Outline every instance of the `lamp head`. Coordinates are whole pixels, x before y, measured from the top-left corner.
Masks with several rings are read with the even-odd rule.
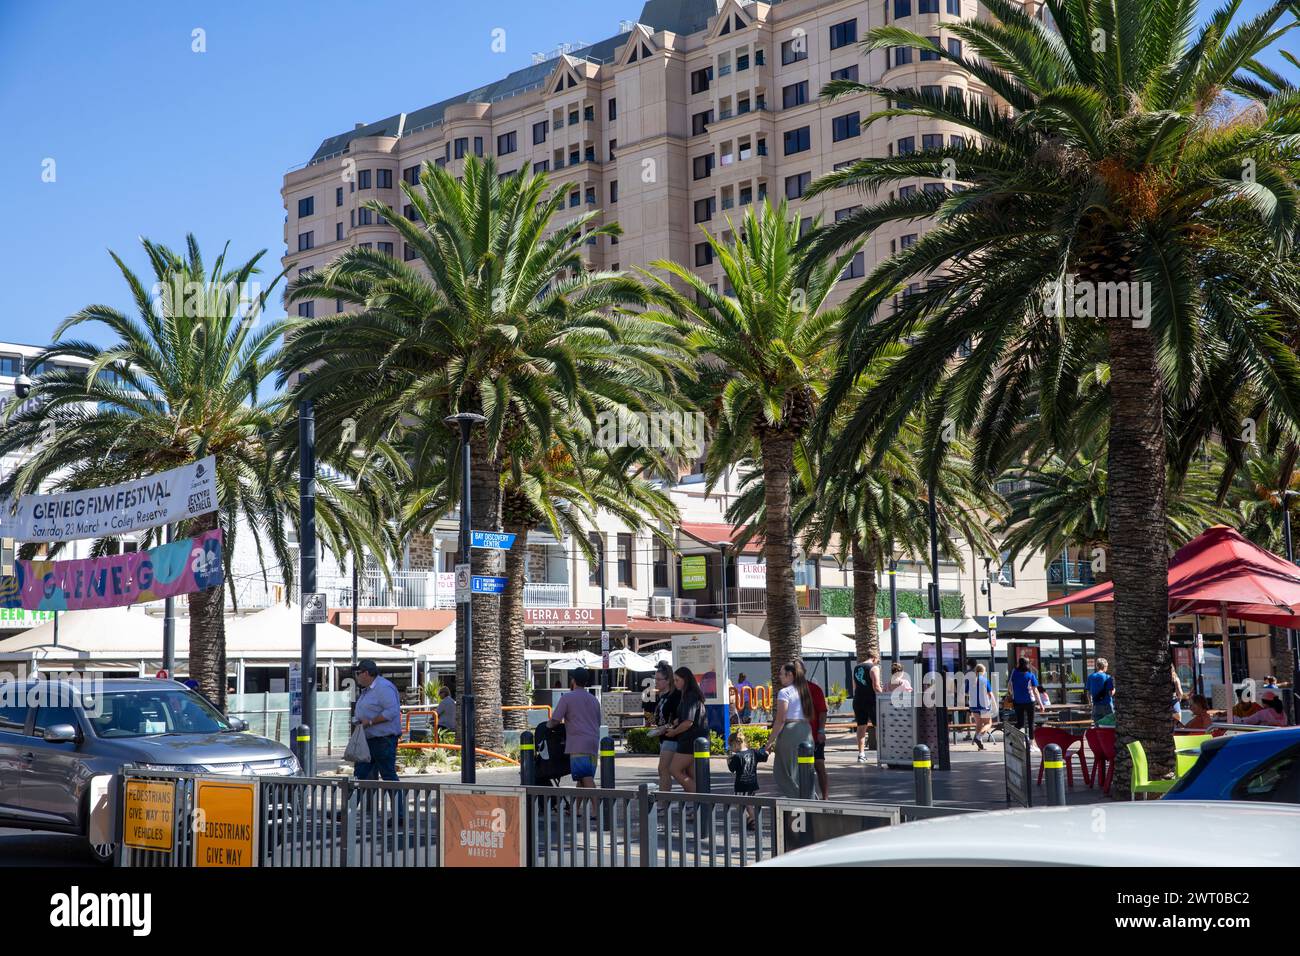
[[[27,398],[31,392],[32,386],[31,379],[23,372],[20,373],[15,380],[14,387],[16,397],[21,400]]]

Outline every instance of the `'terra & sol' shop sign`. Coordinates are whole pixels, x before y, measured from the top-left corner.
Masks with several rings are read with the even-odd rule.
[[[525,626],[564,627],[586,627],[599,628],[601,624],[601,608],[556,607],[525,607]],[[627,625],[627,609],[605,608],[605,623],[607,627],[621,627]]]
[[[523,788],[480,788],[443,785],[440,790],[439,827],[439,845],[441,852],[441,865],[445,867],[521,867],[525,865],[523,826],[525,811]]]
[[[196,781],[194,863],[196,867],[238,868],[255,866],[257,862],[257,781],[206,780],[201,778]]]

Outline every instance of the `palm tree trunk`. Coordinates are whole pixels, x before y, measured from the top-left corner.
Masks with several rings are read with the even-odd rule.
[[[523,707],[531,703],[527,698],[525,681],[524,582],[528,526],[520,524],[503,526],[505,531],[516,535],[516,545],[504,554],[505,575],[507,579],[506,590],[501,596],[500,619],[501,663],[501,697],[503,706]],[[523,731],[528,725],[528,711],[509,711],[504,713],[504,728]]]
[[[477,747],[499,751],[504,744],[501,705],[500,596],[474,594],[470,605],[473,622],[473,669],[470,688],[461,687],[462,694],[471,688],[475,698],[475,735]],[[501,499],[500,464],[489,452],[487,441],[480,431],[474,431],[471,440],[471,527],[476,530],[494,531],[499,529]],[[500,551],[488,549],[472,549],[470,566],[474,575],[500,575]],[[457,643],[457,674],[460,679],[464,673],[464,633],[461,627]]]
[[[876,611],[877,607],[878,584],[876,556],[878,549],[876,541],[868,541],[868,547],[864,548],[856,534],[851,540],[851,551],[853,566],[853,617],[857,659],[863,661],[873,654],[879,654],[879,637]]]
[[[224,587],[215,587],[187,595],[189,615],[189,676],[198,683],[198,690],[223,712],[226,708],[227,666],[224,627]],[[187,533],[192,536],[217,528],[217,513],[199,516],[190,522]]]
[[[1106,564],[1115,584],[1114,621],[1117,686],[1117,746],[1119,756],[1114,794],[1127,794],[1131,766],[1126,753],[1126,744],[1137,740],[1144,748],[1152,778],[1162,777],[1174,769],[1171,705],[1173,691],[1167,621],[1168,611],[1166,513],[1166,467],[1162,387],[1152,330],[1135,328],[1130,317],[1107,318],[1112,399],[1108,455],[1108,515],[1110,550]],[[1128,274],[1105,277],[1128,280]]]
[[[764,536],[768,637],[771,649],[771,675],[774,687],[780,687],[780,667],[801,657],[800,618],[794,580],[794,539],[792,527],[791,482],[793,463],[794,437],[783,432],[769,432],[761,438],[761,447],[766,513]]]

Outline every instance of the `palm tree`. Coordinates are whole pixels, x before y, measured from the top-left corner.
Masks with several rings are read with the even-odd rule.
[[[282,374],[309,368],[301,393],[316,398],[331,422],[348,421],[363,442],[415,431],[420,436],[403,444],[429,456],[446,456],[454,435],[442,423],[445,416],[466,411],[486,416],[486,424],[471,433],[471,522],[475,529],[501,530],[502,480],[510,465],[507,449],[528,435],[538,445],[572,414],[594,418],[603,410],[648,404],[649,384],[668,392],[673,382],[662,370],[675,338],[666,326],[624,310],[644,302],[644,286],[623,274],[586,271],[582,256],[585,241],[620,234],[617,224],[592,225],[594,211],[557,225],[565,199],[562,191],[548,199],[546,177],[520,174],[498,179],[493,161],[469,158],[461,181],[427,163],[417,187],[404,183],[403,190],[418,219],[410,221],[379,201],[366,204],[398,230],[413,261],[402,261],[369,249],[355,248],[292,284],[289,299],[337,299],[355,311],[307,322],[285,349]],[[473,596],[476,738],[485,748],[498,749],[502,742],[500,610],[495,596]],[[501,552],[475,549],[472,560],[474,574],[499,574]],[[432,463],[415,461],[415,471]]]
[[[640,449],[603,450],[590,445],[590,436],[560,433],[543,453],[535,458],[513,453],[503,492],[503,528],[523,543],[529,530],[544,526],[556,539],[573,541],[586,559],[603,563],[606,558],[592,548],[586,532],[595,526],[598,509],[618,518],[632,532],[648,527],[667,545],[676,546],[668,529],[674,526],[679,514],[670,497],[633,470],[635,459],[643,457]],[[506,589],[501,600],[502,656],[502,696],[506,706],[529,704],[519,677],[525,670],[524,602],[525,549],[521,546],[506,553]],[[526,715],[521,711],[508,712],[506,726],[523,730]]]
[[[833,362],[833,335],[841,313],[825,303],[858,248],[854,247],[836,260],[814,265],[804,263],[798,219],[789,219],[785,201],[775,211],[765,200],[760,210],[748,212],[735,237],[726,241],[704,232],[734,294],[720,294],[684,265],[665,261],[652,263],[668,276],[651,276],[657,299],[668,306],[681,321],[687,347],[709,368],[719,388],[712,398],[718,414],[705,466],[710,489],[728,467],[748,457],[761,464],[765,500],[763,536],[766,565],[767,612],[773,681],[777,681],[780,666],[801,654],[800,624],[793,568],[792,486],[796,443],[813,419]],[[795,278],[802,270],[808,277],[801,285]],[[673,279],[685,287],[686,295],[672,285]]]
[[[126,282],[136,315],[106,305],[90,305],[62,322],[37,362],[76,357],[90,363],[85,371],[57,366],[37,376],[31,402],[9,404],[0,438],[0,454],[35,448],[35,453],[0,483],[0,497],[37,491],[85,489],[138,478],[215,455],[220,509],[182,523],[176,534],[183,538],[221,527],[227,583],[234,602],[230,562],[241,525],[249,529],[265,576],[265,544],[291,584],[294,569],[285,529],[297,523],[296,430],[282,396],[268,394],[267,384],[275,369],[277,343],[291,323],[264,319],[265,303],[280,277],[258,293],[253,279],[263,252],[228,268],[225,249],[208,270],[194,236],[189,235],[184,256],[146,239],[141,241],[153,272],[153,290],[114,253],[110,253]],[[336,474],[321,478],[317,502],[321,541],[336,554],[361,544],[376,550],[389,547],[379,519],[387,486],[381,482],[358,484],[348,477],[355,465],[343,459]],[[190,629],[189,672],[207,697],[223,707],[227,688],[222,589],[214,588],[188,595]],[[87,324],[101,325],[111,337],[106,346],[62,338],[69,329]],[[95,554],[118,546],[113,538],[94,542]],[[145,545],[161,538],[161,528],[146,533]],[[42,436],[53,433],[58,440],[43,443]]]
[[[871,92],[895,105],[868,118],[868,123],[903,114],[954,124],[972,134],[967,142],[909,154],[862,160],[813,184],[813,194],[841,187],[877,192],[892,183],[957,179],[964,188],[875,201],[814,240],[822,253],[865,239],[884,224],[933,217],[937,224],[916,243],[878,266],[846,305],[843,372],[828,394],[832,405],[848,390],[854,375],[888,344],[910,337],[914,344],[848,424],[837,466],[851,460],[866,440],[897,428],[904,411],[930,401],[934,416],[974,430],[976,463],[987,472],[1024,415],[1027,390],[1038,390],[1036,425],[1050,439],[1063,440],[1080,376],[1100,349],[1109,359],[1108,510],[1118,663],[1133,687],[1119,718],[1120,741],[1141,740],[1158,774],[1171,770],[1166,565],[1166,396],[1176,405],[1203,384],[1206,357],[1230,351],[1284,417],[1300,420],[1300,363],[1282,337],[1283,319],[1296,314],[1296,264],[1289,251],[1296,220],[1297,98],[1281,96],[1250,115],[1222,116],[1220,91],[1292,24],[1278,26],[1289,4],[1273,3],[1259,16],[1234,27],[1239,2],[1228,3],[1191,39],[1196,0],[1047,0],[1053,26],[1006,0],[987,0],[994,19],[945,24],[960,50],[892,26],[871,31],[866,48],[919,47],[960,65],[1011,107],[1011,115],[974,96],[835,82],[826,93]],[[1111,296],[1107,306],[1057,313],[1071,281],[1081,294]],[[923,286],[890,307],[900,289],[922,281]]]

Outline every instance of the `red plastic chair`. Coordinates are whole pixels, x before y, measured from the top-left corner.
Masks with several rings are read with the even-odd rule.
[[[1094,755],[1094,761],[1091,785],[1100,787],[1104,793],[1109,794],[1116,761],[1116,731],[1112,728],[1091,728],[1084,733],[1088,744]]]
[[[1091,780],[1083,750],[1084,739],[1059,728],[1041,727],[1035,731],[1034,739],[1040,750],[1044,752],[1047,745],[1056,744],[1061,750],[1067,773],[1067,782],[1069,786],[1074,787],[1072,765],[1072,758],[1078,759],[1085,785],[1090,785]],[[1044,768],[1040,760],[1038,783],[1042,783]]]

